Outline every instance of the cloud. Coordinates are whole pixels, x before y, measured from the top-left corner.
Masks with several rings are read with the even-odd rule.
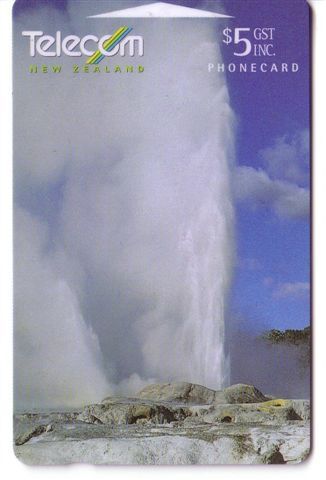
[[[307,282],[296,282],[292,283],[280,283],[273,293],[274,298],[286,298],[290,297],[297,298],[304,298],[309,294],[310,290],[310,284]]]
[[[238,201],[245,201],[249,203],[252,208],[257,209],[262,208],[270,210],[279,217],[288,218],[305,218],[309,216],[310,210],[310,195],[307,189],[296,185],[287,181],[279,180],[274,180],[263,170],[247,166],[240,166],[235,169],[233,179],[234,194]]]
[[[270,210],[279,217],[288,218],[304,218],[309,216],[310,210],[309,176],[310,172],[309,157],[310,148],[309,141],[309,131],[305,129],[290,135],[286,135],[276,138],[272,146],[263,149],[258,152],[258,157],[264,167],[258,169],[247,166],[240,166],[235,169],[234,180],[234,187],[235,197],[240,201],[247,201],[253,209],[265,208]]]
[[[271,277],[265,277],[263,280],[263,285],[268,288],[272,291],[272,296],[277,299],[288,298],[307,298],[310,292],[310,282],[286,282],[278,283]]]
[[[292,135],[286,135],[276,138],[272,146],[266,148],[259,151],[258,155],[264,166],[267,173],[271,179],[287,180],[298,184],[307,186],[309,183],[309,154],[310,150],[309,139],[309,131],[306,128]]]

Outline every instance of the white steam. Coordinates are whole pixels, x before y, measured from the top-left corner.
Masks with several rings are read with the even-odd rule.
[[[15,24],[21,53],[15,72],[16,146],[16,302],[15,389],[17,406],[73,405],[96,400],[109,393],[134,391],[148,382],[178,380],[195,382],[216,388],[228,381],[228,365],[224,351],[224,318],[233,260],[233,209],[230,188],[230,170],[232,158],[232,116],[224,76],[208,74],[206,64],[219,58],[215,21],[133,21],[134,31],[145,36],[145,56],[140,60],[146,70],[141,74],[71,74],[71,61],[62,59],[64,74],[33,75],[26,73],[28,62],[26,40],[19,37],[21,29],[41,27],[46,32],[47,14],[22,17],[24,24]],[[87,33],[104,34],[120,26],[116,21],[98,20],[69,20],[57,12],[49,31],[74,29],[80,36]],[[131,62],[126,58],[113,61],[122,66]],[[70,10],[70,18],[76,18],[76,11]]]
[[[56,406],[61,407],[80,405],[84,398],[94,402],[106,393],[106,380],[100,368],[100,352],[97,338],[90,327],[85,326],[75,295],[64,278],[58,277],[53,259],[45,254],[44,249],[47,238],[47,233],[44,227],[27,213],[17,208],[15,214],[15,235],[17,243],[15,250],[15,324],[14,329],[16,408],[47,406]]]

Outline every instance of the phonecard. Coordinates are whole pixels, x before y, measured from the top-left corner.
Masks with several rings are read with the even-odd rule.
[[[304,462],[310,449],[310,8],[304,0],[171,0],[167,3],[142,0],[17,0],[13,7],[14,43],[14,447],[17,458],[30,465],[50,465],[76,463],[177,465],[196,464],[290,464]]]

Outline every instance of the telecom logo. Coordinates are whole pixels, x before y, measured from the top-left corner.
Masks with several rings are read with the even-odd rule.
[[[85,56],[89,57],[86,62],[88,65],[97,65],[106,57],[112,57],[116,55],[133,57],[136,55],[140,57],[144,55],[144,41],[142,36],[136,35],[129,35],[133,28],[126,26],[120,26],[113,34],[104,36],[100,38],[94,35],[87,35],[81,38],[76,35],[69,35],[63,38],[61,31],[57,31],[55,36],[49,35],[45,35],[43,31],[22,31],[22,35],[29,38],[29,53],[32,58],[38,55],[45,57],[60,57],[64,55],[71,57],[78,57]]]

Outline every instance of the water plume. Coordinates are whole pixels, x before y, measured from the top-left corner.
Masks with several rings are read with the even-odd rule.
[[[51,77],[16,74],[16,131],[22,132],[16,144],[16,205],[41,225],[45,225],[49,236],[36,260],[51,261],[51,273],[64,282],[72,293],[77,314],[73,316],[85,336],[89,331],[96,341],[82,343],[92,351],[91,368],[79,362],[79,379],[97,379],[93,392],[127,392],[153,381],[191,381],[217,389],[228,382],[228,363],[225,352],[225,315],[228,291],[232,276],[234,242],[232,197],[230,187],[230,175],[233,158],[233,119],[225,77],[221,74],[209,74],[207,63],[221,61],[221,53],[218,46],[216,20],[138,20],[133,21],[133,31],[144,36],[145,56],[136,60],[145,67],[142,74],[89,74],[71,75],[71,59],[61,59],[67,74]],[[55,353],[66,361],[60,375],[67,381],[75,374],[78,345],[59,341],[66,334],[65,322],[58,322],[59,333],[52,340],[46,327],[51,318],[45,313],[54,309],[60,298],[43,296],[43,282],[37,282],[38,294],[42,299],[42,320],[16,316],[16,324],[29,322],[29,336],[38,335],[39,344],[55,341]],[[40,404],[78,403],[90,401],[89,389],[81,387],[65,393],[56,373],[51,380],[33,387]],[[85,20],[74,3],[69,4],[69,14],[57,13],[60,28],[74,29],[80,36],[91,32],[100,35],[119,27],[119,20]],[[23,351],[16,359],[17,380],[16,391],[22,397],[21,378],[30,378],[24,363],[26,331],[20,341]],[[44,357],[44,349],[31,352],[36,382],[39,365],[56,357]],[[24,17],[24,28],[41,21],[45,31],[47,16],[42,11]],[[34,292],[20,281],[19,299],[24,304]],[[26,68],[26,53],[20,53],[17,68]],[[16,250],[20,252],[22,237],[18,229],[16,233]],[[41,266],[28,262],[28,276]],[[122,67],[131,62],[129,57],[118,59]],[[39,132],[37,144],[32,138],[35,131]],[[22,27],[17,23],[17,42]],[[52,15],[51,29],[57,27]],[[31,118],[30,109],[38,113]]]

